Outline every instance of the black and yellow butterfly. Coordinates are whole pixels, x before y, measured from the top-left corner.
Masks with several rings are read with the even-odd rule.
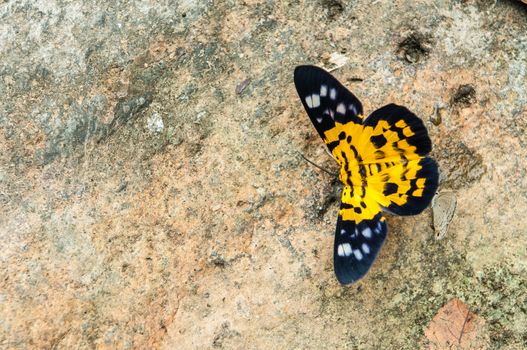
[[[436,162],[427,156],[431,149],[431,142],[423,122],[405,107],[389,104],[373,112],[368,118],[364,118],[361,102],[331,75],[324,70],[314,66],[300,66],[295,69],[294,80],[297,91],[312,122],[333,156],[341,167],[339,177],[344,186],[335,235],[334,252],[334,266],[337,279],[341,284],[349,284],[363,277],[372,265],[387,235],[387,226],[382,210],[399,215],[416,215],[423,211],[430,203],[436,191],[438,183],[438,168]]]

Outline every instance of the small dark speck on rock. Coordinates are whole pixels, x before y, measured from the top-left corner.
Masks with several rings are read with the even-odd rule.
[[[460,85],[454,93],[451,98],[451,105],[459,105],[465,107],[467,107],[474,103],[476,99],[476,92],[473,86],[467,84],[463,84],[465,85]]]
[[[429,54],[431,47],[430,40],[422,34],[417,32],[413,32],[407,36],[398,44],[397,55],[409,63],[416,63],[427,56]]]
[[[298,272],[298,275],[303,279],[310,279],[312,275],[311,270],[310,268],[303,263],[302,263]]]
[[[430,122],[431,121],[433,125],[438,126],[441,124],[442,120],[441,114],[436,110],[430,118]]]
[[[126,190],[128,185],[129,184],[125,181],[124,181],[120,183],[116,191],[117,192],[121,192]]]
[[[348,79],[347,80],[347,81],[352,83],[353,82],[360,82],[364,81],[364,79],[359,77],[352,77]]]
[[[430,120],[434,126],[439,126],[442,122],[443,117],[442,119],[443,110],[445,109],[445,105],[442,103],[437,103],[434,105],[434,109],[432,115],[430,116]]]
[[[241,335],[239,331],[231,329],[230,326],[229,322],[224,322],[221,326],[221,327],[217,332],[213,339],[212,346],[215,348],[223,348],[223,343],[225,339],[242,336]]]
[[[245,79],[236,85],[235,89],[235,93],[238,95],[239,95],[244,91],[251,81],[251,80],[252,79],[248,78],[246,79]]]
[[[209,261],[216,266],[220,267],[224,267],[226,265],[226,261],[218,252],[214,251],[213,251],[210,256],[210,257]]]
[[[327,8],[327,10],[328,16],[330,20],[333,20],[338,16],[344,11],[344,7],[342,3],[340,1],[336,0],[322,0],[322,5]]]

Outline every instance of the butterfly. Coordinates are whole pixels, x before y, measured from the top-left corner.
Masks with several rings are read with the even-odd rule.
[[[430,204],[438,185],[438,165],[429,155],[432,145],[425,126],[419,118],[405,107],[394,104],[389,104],[378,109],[364,119],[362,103],[333,76],[320,67],[306,65],[296,67],[294,74],[294,81],[298,94],[307,113],[316,129],[334,158],[340,166],[339,179],[344,185],[334,240],[334,268],[337,279],[342,284],[350,284],[360,279],[369,271],[387,236],[387,226],[383,211],[398,215],[415,215],[420,213]]]
[[[432,201],[432,206],[433,222],[435,234],[437,240],[443,239],[448,231],[449,225],[453,218],[456,208],[457,201],[455,193],[452,191],[444,190],[446,191],[437,192]]]

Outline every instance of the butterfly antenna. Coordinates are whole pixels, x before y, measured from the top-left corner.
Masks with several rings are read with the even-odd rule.
[[[322,167],[305,157],[302,153],[298,152],[303,159],[312,165],[321,170],[325,172],[330,175],[334,176],[338,176],[338,173],[334,173]]]

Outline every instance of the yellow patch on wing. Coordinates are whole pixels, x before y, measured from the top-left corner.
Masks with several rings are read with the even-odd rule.
[[[342,198],[343,206],[340,213],[344,220],[352,220],[356,222],[367,219],[371,219],[381,211],[382,207],[388,208],[391,204],[402,207],[413,197],[422,197],[426,184],[426,178],[418,178],[419,171],[423,168],[420,162],[423,157],[416,153],[416,146],[411,145],[405,137],[414,135],[413,131],[404,120],[399,120],[393,126],[384,120],[379,120],[375,127],[352,123],[343,124],[335,123],[335,127],[325,132],[325,139],[326,143],[335,145],[332,150],[332,154],[341,166],[340,179],[346,186]]]
[[[391,203],[401,206],[407,203],[409,196],[421,196],[427,179],[417,177],[418,172],[422,169],[419,159],[409,161],[405,164],[401,163],[396,164],[378,173],[371,176],[368,180],[368,188],[373,192],[372,195],[381,206],[388,207]]]
[[[343,220],[353,221],[357,223],[361,222],[363,220],[371,220],[382,210],[374,196],[368,195],[362,197],[361,187],[357,187],[345,186],[343,190],[341,208],[339,213]]]

